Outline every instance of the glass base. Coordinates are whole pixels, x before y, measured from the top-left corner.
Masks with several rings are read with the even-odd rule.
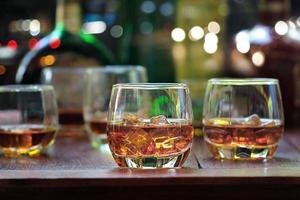
[[[162,168],[168,168],[181,167],[185,161],[189,154],[190,150],[189,148],[188,150],[182,153],[174,155],[161,157],[131,157],[119,156],[113,153],[112,153],[115,160],[120,167],[137,168],[149,169]]]
[[[96,149],[101,149],[102,146],[106,144],[108,144],[107,137],[107,135],[105,134],[97,135],[93,133],[89,133],[89,139],[92,147]]]
[[[16,148],[12,147],[6,148],[1,148],[0,152],[1,154],[2,155],[6,157],[17,157],[25,155],[28,156],[32,157],[39,156],[45,150],[41,145],[37,145],[30,148]]]
[[[213,143],[206,142],[208,149],[215,159],[222,159],[243,160],[262,160],[272,158],[275,153],[277,149],[277,143],[276,145],[268,146],[261,146],[257,147],[253,146],[248,147],[244,146],[228,145],[213,144]]]

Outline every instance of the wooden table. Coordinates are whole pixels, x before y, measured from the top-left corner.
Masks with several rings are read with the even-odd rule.
[[[93,150],[85,136],[81,134],[72,137],[62,136],[58,137],[55,144],[50,149],[47,156],[43,156],[39,158],[29,158],[25,157],[12,159],[0,158],[0,199],[55,199],[59,198],[76,199],[141,199],[228,199],[300,199],[300,131],[287,131],[280,143],[279,149],[274,159],[265,163],[260,161],[250,162],[213,160],[208,153],[205,145],[200,137],[195,138],[192,151],[184,167],[180,169],[141,170],[119,169],[114,162],[110,154],[108,146],[104,146],[100,151]]]

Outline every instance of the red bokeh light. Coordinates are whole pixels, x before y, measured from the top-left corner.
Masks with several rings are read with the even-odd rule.
[[[55,39],[53,40],[52,40],[50,44],[50,48],[54,49],[58,48],[61,44],[61,43],[60,39]]]
[[[17,50],[18,45],[16,41],[14,40],[10,40],[7,44],[8,47],[15,50],[16,48]]]
[[[31,38],[28,42],[28,46],[30,49],[34,48],[34,47],[38,42],[39,41],[35,38]]]

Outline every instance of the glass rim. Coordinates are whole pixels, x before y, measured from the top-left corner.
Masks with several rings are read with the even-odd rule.
[[[209,84],[220,85],[275,85],[279,83],[277,79],[271,78],[211,78],[213,79],[209,79],[208,82]]]
[[[144,66],[140,65],[106,65],[104,66],[96,66],[92,67],[92,66],[83,67],[77,66],[79,67],[69,67],[59,66],[48,68],[44,68],[43,71],[45,72],[49,71],[56,72],[67,72],[69,73],[73,71],[73,72],[80,73],[90,71],[110,72],[112,71],[119,70],[136,70],[145,71],[146,69]]]
[[[147,90],[164,89],[188,89],[188,88],[187,84],[183,83],[119,83],[113,85],[113,88],[130,89],[143,89]]]
[[[54,89],[52,85],[40,84],[33,84],[29,85],[21,84],[13,84],[11,85],[4,85],[0,86],[0,92],[27,92],[44,91],[54,91]]]
[[[101,68],[90,68],[91,73],[92,72],[96,72],[94,71],[99,72],[97,71],[108,73],[113,72],[117,72],[115,73],[119,72],[120,73],[130,71],[141,71],[146,72],[146,68],[144,66],[138,65],[107,65]]]

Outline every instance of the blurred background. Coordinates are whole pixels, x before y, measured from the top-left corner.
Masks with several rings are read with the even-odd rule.
[[[0,29],[0,84],[29,83],[39,83],[42,68],[61,66],[66,67],[86,67],[118,64],[127,65],[143,65],[147,68],[149,82],[184,82],[189,84],[193,101],[195,119],[201,121],[202,105],[206,81],[213,77],[271,77],[279,79],[283,98],[287,126],[294,127],[300,124],[300,1],[294,0],[167,0],[31,0],[24,1],[14,0],[1,0]]]

